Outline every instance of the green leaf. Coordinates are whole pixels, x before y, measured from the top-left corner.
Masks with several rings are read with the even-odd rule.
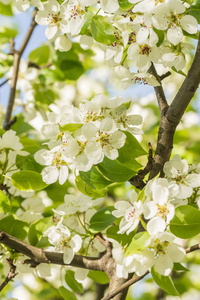
[[[65,300],[77,300],[77,297],[73,294],[75,293],[73,293],[62,286],[58,288],[58,291],[61,297]]]
[[[117,233],[119,230],[119,226],[115,225],[110,227],[109,227],[106,232],[106,234],[108,238],[111,238],[117,241],[123,246],[129,245],[134,237],[136,231],[131,232],[128,236],[126,233],[122,234]]]
[[[123,10],[128,10],[132,8],[133,6],[133,4],[132,4],[126,0],[118,0],[118,1],[120,8],[125,9]]]
[[[7,16],[13,16],[13,14],[11,4],[6,5],[2,3],[0,3],[0,14]]]
[[[0,213],[4,212],[2,213],[4,213],[9,211],[10,209],[10,204],[9,200],[5,194],[4,195],[3,191],[0,190]]]
[[[2,44],[7,43],[9,43],[10,39],[10,38],[14,38],[18,33],[18,30],[13,28],[1,27],[0,28],[0,41]]]
[[[21,240],[23,240],[26,238],[29,227],[29,224],[26,222],[19,220],[16,216],[12,215],[10,215],[0,220],[0,230],[1,230]]]
[[[171,222],[170,223],[170,229],[172,233],[176,236],[180,238],[187,239],[192,237],[200,233],[200,211],[197,209],[191,206],[187,205],[182,205],[184,206],[180,206],[175,209],[175,215]]]
[[[194,16],[197,20],[200,25],[200,3],[195,4],[197,5],[192,5],[190,6],[189,15],[190,15]]]
[[[174,263],[173,270],[174,271],[188,271],[190,270],[184,267],[184,266],[179,263]]]
[[[128,248],[126,249],[125,256],[128,256],[139,251],[142,251],[144,249],[146,242],[149,238],[150,236],[147,231],[142,232],[138,233],[134,236],[134,237]]]
[[[91,27],[90,29],[92,17],[94,16],[94,14],[91,9],[87,9],[87,10],[84,16],[84,24],[81,29],[80,35],[91,35]]]
[[[183,71],[179,70],[179,72],[174,66],[170,68],[177,73],[186,77],[186,75]]]
[[[33,50],[29,55],[29,59],[32,63],[33,62],[38,65],[43,65],[47,64],[50,57],[50,49],[48,45],[44,45],[44,46],[39,47]]]
[[[90,224],[89,228],[90,230],[98,232],[103,230],[107,228],[109,226],[115,221],[116,217],[113,215],[112,214],[113,209],[114,211],[114,207],[113,206],[110,206],[103,208],[98,211],[94,214],[90,220]]]
[[[88,277],[95,281],[96,282],[103,285],[104,284],[110,283],[109,282],[109,278],[106,273],[105,273],[101,271],[97,271],[93,270],[95,271],[91,270],[93,271],[90,270],[87,276]]]
[[[179,293],[176,288],[170,276],[164,276],[159,274],[155,271],[154,266],[151,270],[151,272],[153,279],[158,286],[170,295],[176,296],[180,296]]]
[[[47,228],[51,227],[53,224],[53,222],[52,217],[48,217],[43,219],[38,220],[31,225],[28,234],[28,239],[31,245],[38,247],[45,247],[50,245],[50,243],[48,241],[48,237],[43,237],[43,233],[45,232]]]
[[[165,35],[163,30],[159,30],[155,28],[153,28],[154,32],[156,33],[158,37],[158,41],[156,45],[158,47],[161,45],[164,39]]]
[[[108,178],[108,179],[113,181],[114,182],[123,182],[127,181],[136,174],[136,173],[137,172],[132,169],[126,167],[126,164],[123,164],[116,159],[117,160],[111,160],[106,157],[104,157],[104,159],[102,163],[98,164],[98,168],[102,174]],[[139,166],[141,165],[136,163],[135,166],[137,166],[137,171],[138,169],[138,164]]]
[[[67,181],[62,185],[61,185],[57,182],[54,183],[46,187],[45,190],[47,193],[48,197],[52,199],[56,204],[58,207],[58,205],[63,203],[64,199],[64,197],[67,193],[69,187],[71,186],[69,182]]]
[[[76,130],[83,126],[83,124],[74,123],[71,123],[67,124],[61,127],[60,125],[60,128],[62,132],[68,131],[71,132],[77,131]]]
[[[83,293],[84,291],[82,284],[76,281],[78,280],[75,279],[75,275],[74,271],[70,270],[67,270],[65,274],[65,280],[69,288],[73,290],[74,292],[79,293]]]
[[[36,172],[32,171],[21,171],[14,173],[11,177],[12,183],[14,186],[16,188],[22,191],[38,191],[45,188],[47,185],[42,179],[42,175]]]
[[[22,114],[20,114],[16,116],[17,118],[17,122],[13,125],[12,126],[12,130],[16,131],[17,135],[19,135],[33,129],[33,127],[28,123],[24,121],[24,118]]]
[[[87,183],[91,188],[100,190],[104,188],[112,183],[114,183],[113,182],[105,178],[97,168],[97,167],[94,166],[87,172],[80,171],[79,174],[83,181]]]
[[[118,150],[119,154],[118,160],[123,163],[126,162],[130,161],[134,158],[136,158],[140,156],[146,155],[147,153],[142,147],[135,137],[129,132],[128,131],[124,131],[124,133],[126,136],[126,141],[123,147]]]
[[[105,196],[106,195],[106,191],[103,189],[104,190],[99,190],[92,188],[85,182],[84,182],[80,176],[77,176],[75,180],[77,187],[79,190],[80,191],[84,194],[93,198],[100,198]]]
[[[91,25],[91,29],[92,37],[98,42],[104,44],[109,45],[116,41],[115,35],[114,34],[116,30],[115,29],[105,18],[105,17],[98,15],[94,15],[96,16],[92,17]]]

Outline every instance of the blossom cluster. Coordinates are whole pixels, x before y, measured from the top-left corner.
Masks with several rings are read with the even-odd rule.
[[[136,82],[143,82],[155,86],[159,84],[155,77],[147,72],[151,65],[151,62],[161,64],[165,67],[174,67],[178,70],[182,70],[186,63],[185,53],[194,46],[184,42],[184,32],[190,35],[197,33],[198,23],[196,19],[189,14],[190,5],[186,2],[179,0],[166,0],[162,1],[148,0],[128,0],[125,6],[119,4],[117,0],[102,1],[92,0],[75,0],[77,1],[66,0],[61,4],[55,0],[46,1],[34,0],[16,0],[17,9],[23,11],[31,5],[37,6],[36,22],[41,25],[48,25],[45,32],[48,39],[55,42],[55,48],[61,51],[68,51],[72,46],[71,40],[78,36],[80,44],[84,49],[88,49],[93,45],[94,41],[105,52],[105,60],[109,66],[113,68],[113,76],[120,80],[123,88],[126,88]],[[98,26],[98,22],[105,27],[105,33],[103,38],[101,32]],[[136,73],[132,72],[133,67],[137,69]],[[84,29],[87,24],[87,30]],[[94,32],[97,32],[97,37]]]
[[[169,230],[170,221],[175,217],[175,208],[182,205],[192,204],[199,207],[200,173],[199,165],[195,165],[189,166],[185,159],[181,160],[180,156],[176,155],[170,161],[166,162],[164,168],[165,178],[156,178],[148,182],[144,189],[144,193],[141,197],[133,190],[130,196],[130,202],[122,201],[118,201],[115,205],[116,210],[112,211],[114,216],[121,219],[118,234],[129,234],[137,228],[140,221],[146,230],[146,237],[144,246],[142,251],[137,249],[134,254],[124,256],[124,249],[119,243],[115,242],[114,247],[113,254],[116,259],[117,265],[117,273],[119,277],[127,277],[129,272],[136,272],[136,274],[141,275],[154,266],[156,271],[161,274],[167,276],[172,271],[174,262],[179,262],[183,261],[185,254],[183,247],[174,242],[175,237]]]
[[[59,114],[53,113],[49,113],[48,118],[50,123],[42,126],[42,134],[51,141],[47,143],[50,150],[42,149],[35,153],[35,159],[39,164],[47,166],[42,171],[43,179],[48,185],[58,180],[61,185],[67,180],[69,172],[69,168],[73,169],[75,168],[80,171],[87,171],[91,169],[93,165],[96,165],[103,161],[104,156],[114,161],[118,156],[118,150],[124,145],[126,138],[124,131],[128,131],[134,134],[141,134],[142,130],[136,127],[142,123],[142,117],[139,115],[128,115],[128,111],[123,99],[118,96],[108,100],[104,94],[98,94],[90,101],[86,101],[80,104],[79,109],[72,106],[63,106]]]

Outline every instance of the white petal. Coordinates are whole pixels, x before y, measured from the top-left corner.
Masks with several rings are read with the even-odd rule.
[[[166,223],[165,223],[164,219],[158,216],[159,217],[155,217],[150,220],[147,224],[147,231],[148,231],[150,235],[154,235],[158,233],[158,232],[162,232],[164,231],[166,227]]]
[[[188,15],[183,16],[180,20],[180,24],[185,31],[191,34],[195,34],[197,32],[198,28],[198,23],[196,19],[197,18],[193,18],[195,17]]]
[[[177,27],[172,27],[168,29],[167,33],[167,37],[169,41],[170,42],[174,45],[175,45],[179,44],[182,40],[183,39],[183,35],[182,31],[180,27],[176,26]]]

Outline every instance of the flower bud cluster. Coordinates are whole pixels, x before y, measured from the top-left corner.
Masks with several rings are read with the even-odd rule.
[[[90,101],[86,101],[77,108],[73,106],[63,106],[59,114],[54,113],[50,113],[48,117],[50,123],[43,126],[42,131],[45,137],[51,139],[48,143],[49,150],[43,149],[35,153],[35,160],[42,165],[46,166],[42,171],[43,179],[48,185],[58,180],[61,185],[68,179],[69,168],[76,169],[80,171],[89,171],[93,166],[102,162],[105,156],[114,161],[118,156],[118,150],[124,145],[126,138],[124,131],[128,131],[134,134],[140,134],[143,132],[137,126],[142,123],[142,117],[139,115],[128,115],[128,111],[123,99],[118,96],[109,100],[102,94],[98,94]]]

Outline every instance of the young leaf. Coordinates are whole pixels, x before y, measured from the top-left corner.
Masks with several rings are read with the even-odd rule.
[[[33,50],[29,55],[29,60],[34,63],[38,65],[43,65],[47,64],[50,57],[50,49],[48,45],[44,45],[44,46],[39,47]]]
[[[123,163],[126,162],[130,161],[134,158],[136,158],[140,156],[146,155],[147,153],[141,146],[137,139],[129,132],[128,131],[124,131],[124,133],[126,136],[126,141],[123,147],[118,150],[119,154],[118,160]]]
[[[197,20],[200,25],[200,3],[195,4],[197,5],[192,5],[190,6],[189,15],[190,15],[194,16]]]
[[[99,15],[94,15],[96,16],[92,17],[91,25],[91,29],[92,37],[98,42],[104,44],[109,45],[116,41],[116,39],[114,35],[115,29],[108,21],[106,21],[104,17]]]
[[[144,231],[144,232],[137,233],[134,237],[132,241],[126,250],[126,251],[125,255],[128,256],[138,251],[144,250],[143,249],[145,246],[146,241],[148,240],[150,236],[149,236],[148,232]]]
[[[15,216],[11,215],[8,216],[0,220],[0,230],[4,231],[9,234],[23,241],[26,238],[29,227],[28,223],[20,220]]]
[[[180,238],[184,238],[185,239],[190,238],[200,233],[200,211],[197,209],[191,206],[187,205],[183,205],[176,208],[174,217],[170,223],[170,229],[172,233],[176,236]]]
[[[122,234],[118,234],[117,232],[119,231],[119,226],[115,225],[110,227],[109,227],[106,232],[107,237],[110,238],[111,238],[119,242],[122,246],[126,246],[127,244],[129,245],[133,239],[136,231],[131,232],[128,236],[126,233]]]
[[[125,9],[123,10],[128,10],[132,8],[133,6],[133,4],[132,4],[126,0],[118,0],[118,1],[120,8]]]
[[[88,277],[95,281],[96,282],[100,284],[107,284],[109,282],[109,278],[106,273],[105,273],[101,271],[90,270],[87,276]]]
[[[2,213],[4,213],[9,211],[10,209],[10,204],[9,200],[5,194],[4,195],[3,191],[0,190],[0,213],[4,212]]]
[[[31,245],[38,247],[45,247],[49,245],[48,238],[44,237],[43,239],[43,234],[47,228],[48,228],[53,225],[52,217],[48,217],[43,219],[38,220],[31,225],[28,234],[28,239]]]
[[[113,212],[114,208],[113,206],[110,206],[103,208],[98,211],[94,214],[90,220],[90,224],[89,228],[90,230],[98,232],[103,230],[107,228],[109,226],[115,221],[116,217],[115,218],[112,214],[112,210]]]
[[[74,273],[75,272],[71,270],[67,270],[65,274],[65,280],[69,288],[73,290],[74,292],[79,293],[83,293],[84,291],[82,284],[78,282],[77,281],[75,278]]]
[[[136,172],[136,171],[129,168],[124,164],[119,162],[118,159],[114,160],[111,160],[106,157],[104,157],[104,159],[102,163],[98,164],[98,168],[101,172],[103,174],[110,180],[111,180],[114,182],[124,182],[128,180],[137,173]],[[140,164],[136,164],[138,171],[138,165],[140,166]]]
[[[153,279],[158,286],[170,295],[176,296],[180,296],[179,293],[176,288],[170,276],[164,276],[159,274],[155,271],[154,266],[152,269],[151,267],[151,272]]]
[[[94,166],[87,172],[80,171],[79,174],[80,176],[91,188],[100,190],[104,188],[112,183],[114,183],[113,182],[105,178],[98,169]]]
[[[77,298],[74,293],[68,290],[62,286],[58,288],[58,291],[61,297],[65,300],[77,300]]]
[[[7,16],[13,16],[13,14],[11,4],[7,4],[9,5],[1,3],[0,4],[0,14]]]
[[[46,187],[47,185],[42,179],[42,175],[36,172],[32,171],[21,171],[14,173],[11,177],[12,183],[14,186],[16,188],[22,191],[38,191]]]
[[[80,192],[81,192],[86,195],[91,197],[96,198],[104,197],[106,194],[106,193],[105,189],[99,190],[92,188],[85,182],[84,182],[80,176],[77,176],[75,180],[76,181],[76,185]]]

